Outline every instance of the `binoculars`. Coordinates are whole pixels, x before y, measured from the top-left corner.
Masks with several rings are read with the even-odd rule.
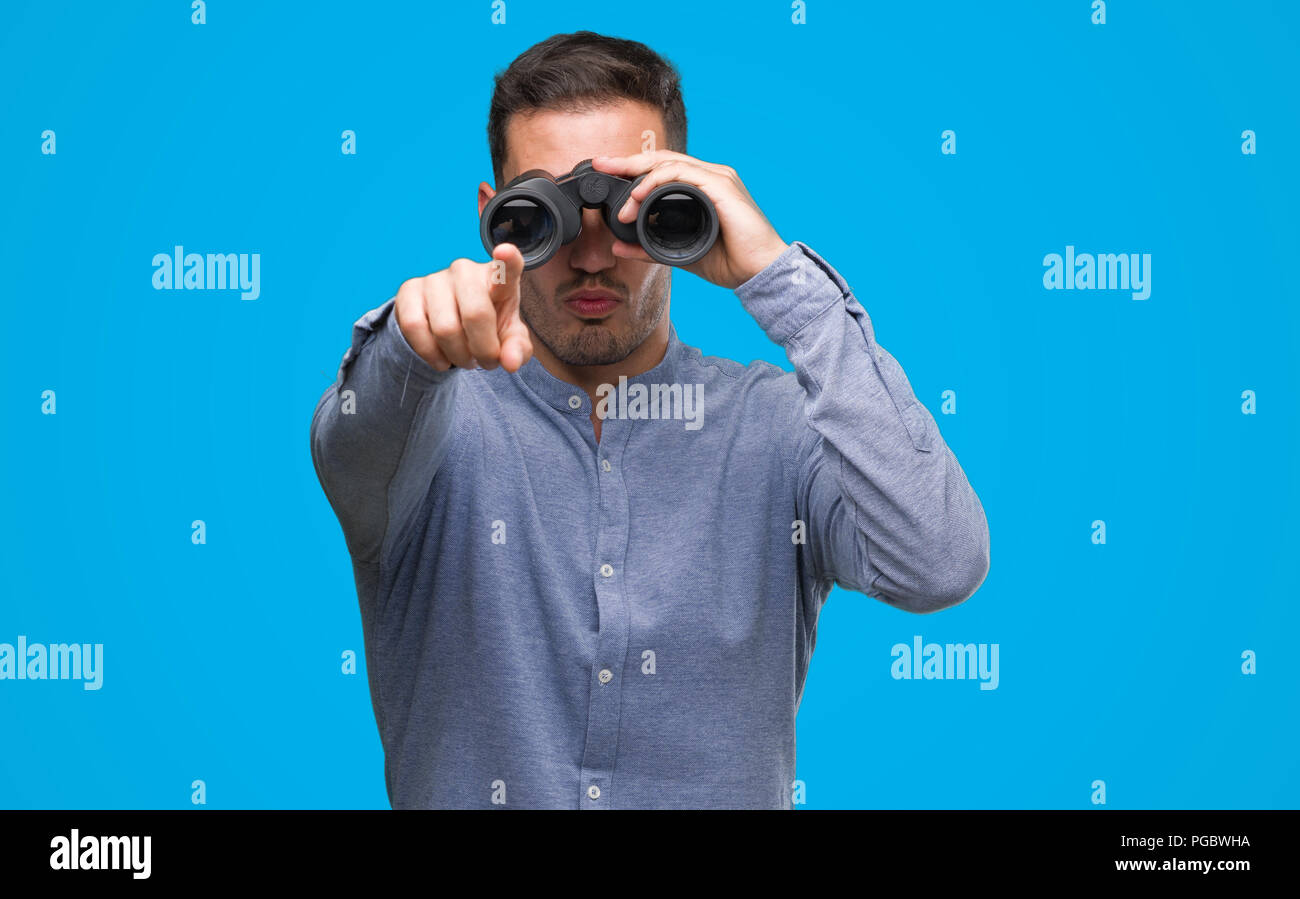
[[[480,218],[480,237],[489,255],[498,243],[512,243],[520,249],[528,270],[549,262],[559,247],[578,238],[583,208],[602,209],[604,223],[619,240],[640,245],[655,262],[677,266],[691,265],[708,253],[716,240],[719,228],[716,210],[709,198],[696,186],[681,182],[668,182],[657,187],[641,202],[635,223],[623,223],[616,218],[631,191],[647,176],[643,174],[632,180],[593,170],[590,158],[579,162],[570,173],[557,178],[542,169],[527,170],[510,181],[486,204]]]

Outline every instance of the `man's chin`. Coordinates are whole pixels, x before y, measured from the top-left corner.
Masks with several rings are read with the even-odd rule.
[[[635,347],[626,347],[605,329],[606,333],[600,335],[591,332],[602,329],[596,324],[582,334],[558,341],[556,345],[548,345],[554,355],[566,364],[577,366],[598,366],[615,364],[624,361]]]

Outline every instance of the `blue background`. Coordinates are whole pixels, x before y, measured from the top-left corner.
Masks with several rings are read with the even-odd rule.
[[[484,130],[493,72],[549,34],[586,28],[647,42],[681,69],[694,157],[734,166],[783,239],[806,241],[846,277],[959,459],[988,514],[993,566],[982,588],[961,607],[922,617],[837,589],[825,608],[798,722],[798,770],[810,808],[1090,808],[1094,779],[1107,782],[1107,808],[1298,807],[1297,526],[1296,218],[1300,5],[1286,2],[1110,2],[1106,25],[1091,25],[1090,2],[811,3],[806,26],[792,26],[787,2],[649,4],[509,2],[506,26],[490,24],[491,4],[209,2],[206,26],[191,25],[189,2],[7,3],[0,21],[0,258],[8,340],[0,356],[1,641],[104,643],[104,689],[94,693],[71,681],[0,681],[0,807],[189,808],[192,780],[207,782],[207,808],[387,808],[382,755],[364,674],[342,675],[340,653],[363,648],[349,556],[311,465],[307,429],[360,315],[391,297],[402,280],[443,268],[457,255],[481,259],[474,193],[491,174]],[[715,355],[790,365],[726,290],[676,272],[671,313],[683,340]],[[179,244],[198,252],[261,253],[261,298],[244,303],[235,292],[153,290],[151,257]],[[1044,290],[1042,257],[1070,244],[1082,251],[1151,253],[1152,294]],[[923,640],[1000,644],[1000,686],[983,692],[976,681],[893,681],[891,645]],[[1258,156],[1241,154],[1242,130],[1258,133]],[[340,154],[342,130],[357,132],[357,156]],[[957,155],[940,155],[942,130],[957,132]],[[57,156],[39,152],[44,129],[57,132]],[[945,389],[958,392],[957,415],[939,413]],[[40,414],[44,389],[57,391],[57,415]],[[207,545],[190,543],[192,520],[207,522]],[[1258,415],[1241,414],[1244,389],[1257,391]],[[1106,520],[1107,544],[1091,543],[1092,520]],[[1246,649],[1258,653],[1258,675],[1240,672]]]

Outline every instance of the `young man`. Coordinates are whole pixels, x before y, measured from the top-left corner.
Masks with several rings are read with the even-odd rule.
[[[591,156],[597,169],[630,178],[650,172],[619,217],[634,222],[638,203],[660,182],[684,181],[700,187],[716,206],[721,231],[713,250],[686,270],[730,291],[788,356],[796,372],[708,357],[679,341],[669,317],[670,269],[613,236],[597,210],[584,210],[580,235],[542,266],[525,273],[519,249],[502,243],[485,264],[459,259],[442,271],[404,282],[395,297],[358,319],[335,380],[318,402],[310,430],[313,462],[351,553],[362,616],[372,699],[386,758],[386,784],[393,807],[790,808],[795,758],[795,721],[822,606],[833,583],[919,614],[962,603],[984,582],[990,543],[982,505],[898,363],[876,343],[869,316],[838,273],[805,244],[782,242],[732,169],[685,156],[686,118],[675,69],[642,44],[581,32],[552,37],[525,52],[497,79],[487,129],[497,185],[533,168],[560,176]],[[641,151],[647,132],[671,149]],[[479,185],[480,212],[495,192]]]

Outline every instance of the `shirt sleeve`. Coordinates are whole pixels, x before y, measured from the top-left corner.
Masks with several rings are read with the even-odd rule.
[[[442,373],[423,360],[407,342],[398,325],[392,298],[353,323],[351,346],[345,351],[334,383],[327,388],[317,404],[310,429],[311,454],[317,477],[340,523],[350,553],[355,561],[374,562],[388,557],[401,544],[413,518],[454,441],[456,396],[463,372],[454,368]]]
[[[989,566],[989,534],[983,507],[929,411],[917,400],[899,363],[875,341],[873,323],[842,277],[808,246],[796,240],[769,266],[736,289],[737,297],[773,341],[784,347],[803,391],[803,422],[796,428],[797,514],[805,524],[806,542],[801,548],[816,575],[913,613],[931,612],[963,602],[984,582]]]

